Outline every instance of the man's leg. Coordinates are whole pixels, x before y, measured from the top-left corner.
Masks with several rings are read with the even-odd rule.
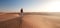
[[[23,13],[21,13],[20,22],[20,28],[22,28],[22,22],[23,18],[22,20],[23,16]]]
[[[23,17],[23,13],[21,13],[21,17]]]

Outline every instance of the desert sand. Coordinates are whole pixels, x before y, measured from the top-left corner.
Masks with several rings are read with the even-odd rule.
[[[60,16],[52,16],[52,15],[38,15],[38,14],[33,15],[33,14],[27,14],[22,17],[22,22],[20,20],[21,18],[19,14],[0,14],[0,28],[60,28]],[[22,23],[22,24],[21,24]]]
[[[19,18],[20,20],[20,16],[17,14],[10,14],[4,13],[6,14],[1,14],[0,17],[0,28],[19,28],[20,26],[19,27],[20,22]]]
[[[54,16],[41,15],[25,15],[23,19],[23,22],[22,27],[25,28],[60,28],[60,17]]]

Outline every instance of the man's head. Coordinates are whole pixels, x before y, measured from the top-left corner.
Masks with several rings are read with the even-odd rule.
[[[23,8],[22,7],[20,11],[21,11],[22,14],[23,12]]]

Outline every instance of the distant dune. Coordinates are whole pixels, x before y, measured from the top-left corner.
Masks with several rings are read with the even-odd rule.
[[[60,12],[24,12],[24,15],[30,15],[28,14],[37,15],[49,15],[56,16],[60,16]],[[21,14],[18,12],[10,12],[7,14]],[[0,14],[3,14],[5,12],[0,12]]]

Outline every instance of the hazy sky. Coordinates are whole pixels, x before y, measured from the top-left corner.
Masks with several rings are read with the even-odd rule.
[[[0,0],[0,12],[19,12],[19,11],[22,7],[24,10],[24,12],[60,12],[60,0]]]

